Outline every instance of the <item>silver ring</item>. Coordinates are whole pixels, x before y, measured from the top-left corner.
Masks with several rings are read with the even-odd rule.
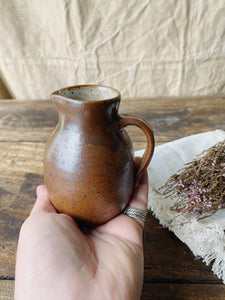
[[[134,207],[127,206],[123,212],[123,214],[133,218],[138,219],[144,222],[145,222],[147,215],[147,211],[142,210],[137,208],[132,208]]]

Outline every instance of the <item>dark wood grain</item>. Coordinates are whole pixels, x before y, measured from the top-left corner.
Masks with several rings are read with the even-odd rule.
[[[13,287],[16,245],[20,227],[23,221],[27,218],[35,200],[35,194],[36,186],[43,183],[43,152],[47,138],[57,123],[57,112],[50,101],[29,101],[5,100],[0,102],[0,233],[0,299],[13,299]],[[142,299],[222,299],[225,294],[225,288],[221,281],[212,272],[210,266],[206,266],[201,260],[196,260],[188,247],[179,240],[173,233],[162,227],[154,217],[150,215],[145,225],[144,236],[145,267]],[[145,98],[123,99],[120,108],[120,112],[135,115],[148,121],[154,132],[157,145],[188,135],[218,129],[225,130],[225,96],[214,96],[212,97],[178,98],[161,98],[151,99]],[[129,125],[128,131],[132,139],[135,149],[141,149],[145,147],[145,137],[141,130]]]
[[[189,248],[176,237],[173,232],[169,231],[167,228],[163,228],[155,218],[151,214],[145,224],[144,237],[145,267],[145,272],[144,274],[145,282],[157,283],[166,282],[171,282],[175,283],[184,282],[197,283],[203,281],[201,280],[212,282],[220,280],[212,273],[210,266],[206,266],[201,260],[195,258]]]
[[[120,106],[120,113],[126,113],[135,115],[148,121],[154,131],[156,138],[156,143],[158,144],[170,141],[181,137],[199,132],[213,130],[219,128],[224,128],[225,124],[224,111],[225,101],[225,97],[217,97],[213,97],[193,98],[161,98],[151,99],[145,98],[123,99]],[[24,141],[45,142],[49,134],[57,122],[57,112],[54,108],[53,104],[49,100],[45,101],[30,101],[6,100],[1,102],[0,111],[0,141],[17,141],[19,142]],[[134,142],[144,142],[145,140],[139,129],[129,125]]]
[[[224,300],[224,286],[220,284],[214,283],[209,284],[205,282],[196,284],[188,283],[184,283],[149,283],[144,285],[141,300],[197,300],[195,299],[202,300]]]

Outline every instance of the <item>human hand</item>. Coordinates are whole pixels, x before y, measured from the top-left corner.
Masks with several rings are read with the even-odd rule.
[[[81,230],[73,218],[64,214],[58,214],[50,202],[46,188],[42,185],[37,187],[37,199],[30,215],[21,227],[17,251],[15,285],[15,300],[23,299],[38,300],[52,299],[56,300],[79,299],[99,299],[124,299],[135,300],[140,298],[142,288],[144,267],[142,242],[143,222],[121,214],[105,224],[86,230]],[[129,206],[145,210],[147,209],[148,180],[146,171],[129,202]]]

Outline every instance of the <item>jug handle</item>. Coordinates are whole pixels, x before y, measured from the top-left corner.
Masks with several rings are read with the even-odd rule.
[[[133,125],[138,127],[143,131],[146,136],[147,140],[147,145],[145,151],[141,160],[139,164],[138,165],[135,180],[135,184],[134,182],[135,187],[137,186],[142,175],[144,171],[148,166],[151,160],[154,150],[155,143],[154,140],[154,136],[152,131],[148,123],[136,117],[124,114],[119,116],[122,118],[120,118],[119,123],[120,128],[123,128],[129,125]]]

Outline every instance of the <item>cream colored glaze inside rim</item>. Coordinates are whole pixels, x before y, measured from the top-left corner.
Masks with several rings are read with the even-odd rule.
[[[76,87],[73,87],[59,90],[57,94],[61,96],[66,97],[72,99],[74,99],[86,101],[95,101],[106,100],[115,98],[119,96],[119,92],[109,87],[99,86],[80,86]]]

